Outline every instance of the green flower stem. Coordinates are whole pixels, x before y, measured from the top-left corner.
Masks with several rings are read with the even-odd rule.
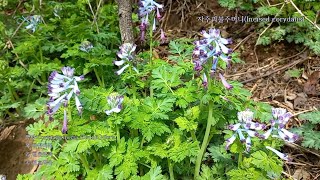
[[[194,130],[190,131],[193,142],[198,142],[196,135]],[[200,150],[199,144],[198,147]]]
[[[30,86],[27,97],[27,104],[28,104],[30,97],[31,92],[35,82],[35,80],[33,80],[32,84]]]
[[[145,137],[146,136],[143,136],[140,144],[140,149],[142,149]]]
[[[99,85],[103,87],[103,84],[99,76],[99,74],[96,69],[97,68],[93,68],[95,74],[98,81]]]
[[[212,117],[213,111],[213,102],[211,101],[209,101],[209,109],[208,116],[207,125],[204,138],[202,144],[200,151],[198,153],[196,162],[195,166],[195,170],[194,177],[195,179],[199,176],[201,164],[203,156],[207,147],[208,142],[210,133],[211,126],[213,121],[213,115]]]
[[[149,61],[151,65],[153,64],[152,60],[153,54],[153,31],[152,27],[154,26],[150,25],[149,35],[150,37],[149,36],[150,40],[150,50],[149,54],[150,52],[150,57]],[[150,83],[150,97],[153,97],[153,88],[151,86],[151,81]],[[150,19],[153,19],[154,15],[150,17],[152,18]]]
[[[242,168],[243,162],[242,164],[243,159],[243,155],[241,151],[239,154],[238,163],[238,168]]]
[[[86,156],[83,154],[78,154],[79,157],[82,163],[85,168],[87,175],[89,173],[90,169]]]
[[[14,101],[15,101],[19,99],[19,97],[15,91],[11,89],[13,88],[11,87],[10,83],[7,83],[7,86],[10,94],[11,94],[13,102]]]
[[[101,165],[101,160],[98,156],[97,152],[93,149],[91,149],[91,153],[92,152],[95,159],[97,163],[98,167],[101,167],[102,163]]]
[[[169,170],[170,180],[174,180],[173,166],[171,161],[168,157],[168,164]]]
[[[101,74],[101,76],[102,86],[105,87],[105,82],[103,74]],[[103,72],[103,67],[102,70]]]
[[[72,122],[72,107],[70,106],[68,106],[67,111],[68,118],[68,122]]]
[[[116,125],[116,132],[117,140],[117,144],[121,143],[120,142],[120,132],[119,127],[120,126]]]
[[[215,134],[211,133],[208,139],[207,146],[208,146],[211,140],[214,135]],[[212,125],[212,124],[211,123],[211,125]]]

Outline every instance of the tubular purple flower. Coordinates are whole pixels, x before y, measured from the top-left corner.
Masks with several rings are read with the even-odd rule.
[[[109,105],[111,109],[110,110],[106,110],[105,112],[108,116],[109,115],[114,112],[117,113],[119,113],[121,111],[122,107],[122,103],[124,99],[124,97],[117,94],[117,93],[113,93],[109,95],[107,99]]]
[[[63,134],[67,134],[68,129],[67,124],[67,112],[65,108],[64,113],[64,119],[63,123],[62,132]]]
[[[246,144],[246,149],[247,153],[250,149],[251,147],[251,137],[260,137],[260,135],[257,131],[265,128],[265,125],[258,123],[256,123],[252,122],[253,118],[253,112],[248,109],[247,110],[239,112],[238,113],[238,121],[240,122],[234,125],[229,125],[228,129],[235,131],[234,136],[238,135],[241,142]],[[247,136],[246,138],[244,134],[243,133],[245,132]],[[232,142],[228,144],[227,143],[228,147]]]
[[[219,77],[220,77],[222,83],[226,89],[230,90],[234,87],[228,83],[221,73],[219,73]]]
[[[88,41],[84,41],[84,43],[83,41],[79,47],[80,50],[84,52],[88,52],[93,48],[93,44],[92,43]]]
[[[208,87],[208,81],[207,77],[205,73],[203,73],[203,80],[202,84],[206,90]]]
[[[286,161],[291,161],[291,160],[287,154],[282,153],[275,149],[269,146],[266,146],[266,148],[274,152],[277,156]]]
[[[230,138],[226,140],[226,145],[225,149],[228,150],[229,150],[230,145],[234,142],[236,138],[236,134],[233,134]]]
[[[164,43],[166,39],[165,33],[164,33],[163,29],[160,29],[161,32],[160,37],[162,43]]]
[[[274,137],[280,138],[284,140],[285,141],[292,142],[296,142],[294,141],[298,140],[299,136],[293,133],[292,133],[285,129],[285,125],[289,120],[292,116],[293,115],[285,110],[287,109],[279,108],[272,108],[272,114],[275,119],[270,121],[271,127],[263,136],[264,139],[267,139],[272,133],[274,130],[276,133],[276,135],[271,135]]]
[[[71,78],[73,76],[74,72],[74,68],[68,67],[64,67],[61,69],[63,74],[68,77]]]
[[[40,22],[41,22],[42,18],[40,15],[32,15],[34,16],[30,16],[26,18],[24,18],[27,23],[28,21],[29,25],[28,24],[25,28],[29,30],[30,29],[33,33],[35,32],[37,27]]]
[[[239,129],[241,125],[241,123],[238,123],[234,125],[229,125],[229,129],[235,131]]]
[[[239,122],[246,123],[251,122],[253,119],[253,114],[254,114],[250,109],[246,109],[245,111],[238,112],[237,115]]]
[[[121,75],[124,71],[124,70],[130,66],[129,64],[126,65],[121,68],[121,69],[116,72],[117,75]]]
[[[121,57],[121,60],[112,62],[116,65],[119,66],[125,65],[121,68],[121,69],[116,72],[117,75],[121,75],[124,71],[126,69],[131,65],[132,65],[132,61],[134,58],[133,53],[135,50],[137,45],[129,43],[125,43],[119,47],[121,48],[117,54],[120,59]],[[137,69],[134,67],[132,68],[138,73]],[[124,65],[125,63],[129,63],[128,64]]]
[[[246,139],[245,144],[246,142],[246,152],[249,152],[251,148],[251,144],[252,146],[251,142],[251,138],[249,135]]]

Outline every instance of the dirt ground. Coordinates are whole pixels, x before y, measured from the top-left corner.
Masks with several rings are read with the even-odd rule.
[[[32,141],[30,138],[26,138],[27,133],[25,129],[28,123],[23,123],[14,125],[1,129],[0,138],[0,174],[5,175],[8,180],[15,180],[18,174],[33,173],[36,169],[38,165],[34,165],[33,161],[36,160],[34,157],[30,157],[29,153],[34,152],[32,149]]]
[[[230,80],[236,80],[242,82],[253,94],[253,98],[258,101],[266,102],[274,106],[286,108],[295,115],[313,110],[320,107],[320,98],[319,94],[310,93],[310,88],[314,88],[316,92],[320,92],[320,85],[317,78],[313,79],[312,73],[316,71],[320,71],[320,58],[312,54],[302,46],[283,42],[273,44],[269,46],[255,46],[258,36],[255,30],[257,24],[253,23],[241,24],[243,23],[220,23],[201,21],[197,20],[199,16],[228,16],[232,17],[238,15],[246,16],[246,12],[236,11],[229,11],[219,6],[216,1],[199,0],[171,1],[164,1],[165,5],[165,15],[162,24],[168,39],[175,39],[180,37],[199,38],[199,31],[210,27],[221,28],[224,37],[231,37],[234,41],[232,47],[234,51],[240,53],[240,57],[247,64],[239,64],[233,65],[226,73],[226,77]],[[32,142],[26,138],[26,133],[25,128],[28,124],[19,124],[0,129],[0,174],[6,175],[8,180],[15,179],[18,173],[33,173],[39,166],[24,163],[35,159],[25,155],[33,151],[25,145]],[[292,176],[306,180],[311,179],[320,179],[320,162],[319,153],[314,150],[306,150],[297,144],[296,148],[287,146],[285,150],[296,157],[292,163],[286,163],[284,175],[292,178]],[[293,68],[303,69],[303,73],[301,77],[295,78],[291,78],[285,75],[285,71]],[[164,58],[167,54],[167,46],[162,46],[158,48],[158,54]],[[295,117],[291,126],[298,126],[302,123]],[[316,83],[310,84],[311,80]]]

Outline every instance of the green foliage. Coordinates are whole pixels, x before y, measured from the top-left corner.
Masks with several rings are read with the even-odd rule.
[[[299,115],[299,119],[307,121],[308,122],[304,123],[301,127],[293,129],[295,130],[293,131],[299,134],[299,135],[303,137],[302,146],[309,148],[313,148],[319,150],[320,148],[320,133],[318,129],[318,126],[320,122],[320,111],[315,111],[311,112],[305,113]]]
[[[200,179],[255,178],[278,177],[282,164],[276,158],[258,150],[265,144],[255,142],[253,154],[237,160],[249,171],[245,171],[233,160],[233,156],[225,150],[224,135],[229,132],[224,131],[226,126],[236,119],[236,113],[250,107],[256,112],[256,121],[269,119],[270,106],[262,103],[256,103],[250,100],[251,93],[238,82],[230,81],[234,88],[230,90],[225,89],[218,77],[211,77],[208,89],[203,88],[201,78],[196,78],[192,58],[194,46],[191,39],[180,39],[169,42],[169,55],[166,61],[154,58],[150,52],[143,51],[136,56],[132,63],[139,70],[139,74],[129,68],[120,76],[115,76],[113,64],[120,43],[118,23],[118,8],[111,2],[78,0],[61,2],[53,1],[39,3],[35,1],[22,3],[26,13],[22,14],[17,13],[18,24],[12,17],[0,22],[0,48],[4,54],[0,58],[0,83],[5,83],[9,86],[0,87],[0,117],[10,118],[18,115],[25,118],[33,118],[37,121],[27,127],[28,134],[34,137],[34,144],[47,143],[53,147],[43,149],[53,155],[41,157],[41,160],[53,162],[41,166],[34,175],[20,175],[19,178],[34,179],[116,179],[159,180],[173,178],[190,179],[196,166],[201,168]],[[62,66],[74,66],[76,75],[85,74],[85,79],[79,86],[80,91],[79,100],[83,109],[82,114],[78,114],[74,101],[69,102],[68,107],[62,107],[55,112],[51,122],[45,114],[47,98],[47,79],[52,71],[59,71]],[[42,21],[38,24],[34,33],[25,28],[29,23],[20,21],[21,15],[26,19],[28,14],[41,14]],[[243,10],[253,9],[255,1],[221,1],[227,8],[234,8],[240,5]],[[117,92],[124,97],[120,105],[111,104],[107,98],[112,92]],[[284,38],[287,32],[285,28],[277,28],[270,40]],[[244,151],[239,140],[230,150],[238,155]],[[93,47],[85,52],[79,49],[83,43],[92,43]],[[67,134],[61,133],[63,119],[67,120]],[[235,52],[232,56],[232,62],[236,63],[243,62]],[[116,107],[122,109],[107,116],[105,111]],[[218,66],[221,71],[226,70],[226,64],[220,60]],[[14,48],[5,47],[8,40],[13,41]],[[16,7],[18,1],[11,1],[7,6]],[[275,13],[260,9],[264,14]],[[153,47],[157,44],[152,42]]]
[[[1,13],[0,16],[1,21],[0,26],[0,47],[2,51],[0,53],[0,83],[9,85],[0,87],[1,100],[0,117],[14,120],[18,118],[31,118],[23,110],[27,103],[33,103],[46,92],[47,87],[46,82],[51,72],[55,70],[59,71],[61,67],[69,65],[76,68],[76,74],[86,74],[86,79],[94,86],[95,80],[99,80],[100,84],[102,85],[109,80],[113,80],[114,75],[111,71],[113,58],[117,49],[116,47],[120,42],[118,23],[116,13],[118,8],[112,3],[108,3],[99,5],[92,1],[79,1],[75,3],[71,1],[58,2],[54,1],[48,1],[40,3],[36,1],[22,3],[16,0],[12,1],[0,1],[0,9],[7,8],[4,12],[10,12],[14,11],[16,13]],[[26,28],[29,24],[27,19],[32,15],[41,15],[41,23],[38,24],[34,33]],[[88,52],[82,52],[79,48],[80,44],[86,40],[90,41],[95,47]],[[91,6],[97,17],[95,23],[89,6]],[[13,10],[18,6],[24,10],[23,14],[22,12]],[[106,76],[107,78],[100,79],[101,76]]]
[[[274,157],[274,155],[271,156],[262,151],[257,151],[253,153],[252,153],[250,157],[243,160],[244,168],[242,169],[236,169],[232,170],[227,173],[231,180],[232,179],[267,179],[272,178],[272,179],[281,177],[280,176],[282,171],[282,163],[278,158]]]
[[[293,69],[286,71],[286,73],[285,74],[290,77],[299,78],[301,75],[304,69],[303,68],[301,69]]]
[[[219,4],[223,7],[229,8],[229,10],[238,8],[251,11],[248,17],[254,17],[269,18],[269,21],[260,21],[257,30],[262,35],[258,40],[256,44],[259,45],[269,45],[276,41],[281,41],[285,40],[290,43],[292,42],[306,46],[313,51],[316,55],[320,55],[319,23],[316,23],[319,21],[319,17],[317,15],[320,5],[318,2],[305,0],[301,1],[293,1],[299,9],[309,20],[318,24],[318,28],[317,28],[306,19],[302,17],[300,13],[295,9],[291,3],[285,3],[282,9],[283,3],[278,2],[270,3],[265,3],[262,1],[257,0],[247,1],[223,0],[218,0]],[[292,18],[285,21],[287,22],[279,22],[280,18]],[[272,26],[268,25],[272,22]],[[258,4],[257,2],[262,2]]]
[[[39,99],[34,102],[36,103],[29,103],[24,109],[25,117],[29,119],[34,118],[32,119],[37,119],[44,115],[45,111],[46,111],[46,107],[47,99],[45,98],[39,98]]]

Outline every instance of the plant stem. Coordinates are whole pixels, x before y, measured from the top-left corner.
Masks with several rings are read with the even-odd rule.
[[[146,136],[143,136],[140,144],[140,149],[142,149],[145,137]]]
[[[88,162],[86,156],[83,154],[78,154],[80,159],[82,163],[85,168],[87,175],[90,170]]]
[[[28,104],[30,97],[31,92],[35,82],[35,80],[33,80],[32,84],[30,86],[27,97],[27,104]]]
[[[116,125],[116,130],[117,140],[117,144],[121,143],[120,142],[120,131],[118,125]]]
[[[96,151],[93,149],[91,149],[91,150],[96,161],[99,168],[101,165],[101,160],[98,156]]]
[[[199,176],[201,164],[203,156],[207,147],[209,137],[210,133],[211,126],[213,121],[213,115],[212,117],[213,111],[213,102],[211,101],[209,101],[209,109],[208,116],[207,125],[204,138],[202,144],[200,151],[198,153],[196,162],[195,167],[194,179],[195,179]]]
[[[243,155],[240,151],[238,161],[238,168],[242,168]]]
[[[194,130],[193,130],[189,132],[191,133],[191,136],[193,141],[196,142],[198,141]],[[199,145],[198,148],[200,149]]]
[[[93,68],[94,71],[99,84],[99,85],[103,87],[103,85],[100,78],[98,73],[96,69],[97,68]]]
[[[149,61],[151,65],[153,64],[152,60],[153,54],[153,40],[152,42],[153,38],[153,27],[151,24],[150,27],[149,34],[150,38],[149,36],[150,40],[150,50],[149,54],[150,52],[150,57]],[[153,88],[151,86],[151,80],[150,82],[150,97],[153,97]],[[153,15],[151,19],[154,17]]]
[[[170,159],[168,157],[168,164],[169,170],[170,180],[174,180],[173,166]]]
[[[105,83],[103,74],[101,74],[101,76],[102,86],[105,87]],[[102,70],[103,72],[103,67]]]

